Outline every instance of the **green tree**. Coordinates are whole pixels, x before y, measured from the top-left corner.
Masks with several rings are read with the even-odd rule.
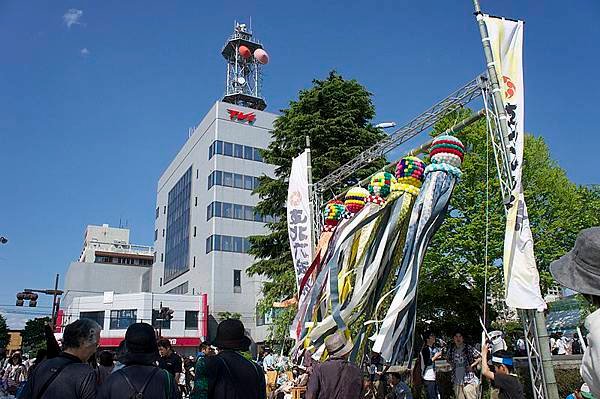
[[[385,134],[370,123],[375,114],[370,93],[355,80],[347,80],[335,72],[331,72],[325,80],[314,80],[311,88],[300,92],[297,100],[291,101],[289,106],[274,123],[273,140],[267,149],[262,152],[266,162],[276,165],[275,178],[263,176],[256,191],[261,200],[257,206],[258,213],[276,216],[275,221],[268,224],[269,234],[262,236],[249,237],[252,245],[250,252],[257,260],[248,270],[249,275],[262,275],[268,279],[263,286],[263,299],[259,305],[259,310],[265,312],[269,310],[273,302],[292,297],[296,291],[295,274],[289,245],[286,216],[287,182],[290,172],[292,159],[305,150],[305,136],[310,136],[313,180],[317,181],[383,138]],[[359,179],[369,175],[383,166],[386,161],[379,159],[366,168],[357,171],[353,177]],[[280,312],[275,318],[276,330],[283,331],[289,321],[288,312]],[[337,186],[328,188],[335,192],[346,182],[342,182]]]
[[[485,264],[486,245],[485,239],[487,223],[489,237],[487,248],[489,292],[503,298],[503,278],[502,263],[505,217],[493,153],[486,135],[485,121],[481,120],[457,134],[468,149],[462,166],[463,176],[455,188],[446,219],[432,240],[425,258],[419,287],[418,310],[420,322],[431,320],[438,331],[449,333],[458,326],[477,339],[480,331],[479,318],[482,314],[484,284],[486,279]],[[570,181],[563,170],[552,160],[547,146],[542,137],[535,137],[528,134],[525,139],[523,175],[523,182],[533,236],[536,261],[541,275],[542,293],[554,282],[548,271],[549,264],[572,248],[576,235],[581,229],[600,224],[600,196],[597,191],[578,186]],[[452,115],[438,124],[435,130],[440,132],[452,125],[455,120],[465,118],[471,111],[464,109],[457,115]],[[490,306],[489,320],[493,320],[500,307]],[[486,203],[488,212],[489,223],[486,222]],[[489,202],[485,194],[489,192]]]
[[[223,312],[218,312],[217,315],[220,321],[231,319],[240,320],[241,318],[241,314],[236,312],[235,312],[221,311]]]
[[[6,320],[4,316],[0,314],[0,349],[5,347],[9,344],[10,338],[7,325]]]
[[[46,348],[46,341],[44,331],[44,325],[51,320],[48,316],[43,318],[37,318],[27,321],[22,334],[22,338],[23,348],[25,352],[31,353],[35,354],[40,349]]]

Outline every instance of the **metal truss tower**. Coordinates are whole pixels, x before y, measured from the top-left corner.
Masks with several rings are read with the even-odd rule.
[[[266,107],[266,103],[261,95],[262,75],[262,65],[268,63],[268,56],[264,50],[262,44],[254,38],[251,31],[243,24],[236,22],[233,33],[224,46],[221,53],[227,62],[226,87],[224,96],[222,101],[263,111]]]

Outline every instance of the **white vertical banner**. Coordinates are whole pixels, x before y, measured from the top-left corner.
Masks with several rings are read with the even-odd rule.
[[[289,182],[287,202],[287,217],[288,231],[290,246],[296,277],[297,289],[306,271],[312,262],[311,255],[313,246],[312,239],[312,223],[310,209],[310,202],[308,182],[308,153],[306,149],[302,154],[293,159]]]
[[[508,147],[513,185],[510,201],[507,207],[507,221],[505,233],[504,254],[505,301],[508,306],[521,309],[546,309],[546,304],[541,294],[539,273],[535,262],[533,240],[523,193],[522,174],[524,139],[524,86],[522,56],[523,52],[523,21],[514,21],[482,15],[487,28],[496,70],[501,88],[509,128]]]

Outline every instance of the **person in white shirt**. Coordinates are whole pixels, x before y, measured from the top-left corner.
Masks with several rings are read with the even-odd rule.
[[[423,336],[425,343],[421,352],[421,356],[420,357],[424,383],[426,390],[426,399],[438,399],[438,390],[436,380],[435,362],[442,357],[442,351],[435,347],[435,334],[428,330]]]
[[[588,337],[588,347],[584,354],[580,371],[583,379],[588,385],[591,392],[596,398],[600,398],[600,351],[600,227],[594,227],[580,231],[578,235],[573,249],[565,255],[550,265],[550,270],[554,278],[563,286],[581,293],[591,303],[599,308],[585,319],[585,327],[589,332]]]

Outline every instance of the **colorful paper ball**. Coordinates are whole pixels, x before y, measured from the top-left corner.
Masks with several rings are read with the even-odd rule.
[[[397,164],[396,171],[396,178],[398,183],[408,184],[420,187],[424,178],[424,173],[426,165],[422,160],[417,157],[412,156],[408,156],[400,159]]]
[[[343,202],[339,200],[333,200],[328,202],[325,206],[324,211],[325,225],[336,226],[341,218],[345,211],[345,207]]]
[[[358,212],[364,207],[366,198],[370,195],[369,191],[361,187],[353,187],[346,193],[344,202],[346,209],[349,213],[353,214]]]
[[[459,168],[461,165],[464,158],[465,148],[461,141],[456,137],[448,135],[443,135],[434,139],[430,148],[430,157],[432,163],[444,163]]]
[[[391,173],[387,172],[379,172],[372,177],[370,183],[368,187],[369,192],[373,195],[379,196],[383,198],[387,197],[391,191],[391,185],[396,182],[395,178]]]

